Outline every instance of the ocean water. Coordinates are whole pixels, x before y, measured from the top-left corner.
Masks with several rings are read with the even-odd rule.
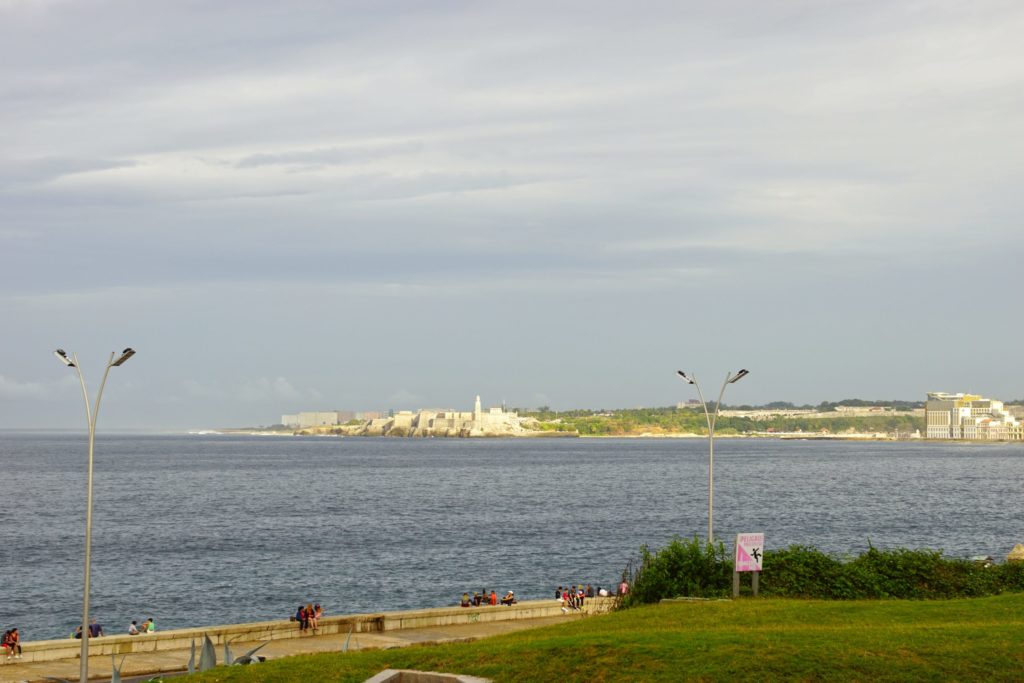
[[[454,604],[464,591],[511,589],[525,599],[547,597],[567,582],[612,586],[642,543],[657,547],[674,535],[704,537],[707,529],[707,442],[701,439],[623,439],[481,440],[282,437],[98,435],[96,447],[91,611],[110,634],[124,632],[131,619],[154,617],[160,629],[285,618],[301,603],[320,602],[329,614],[371,612]],[[767,548],[801,543],[839,554],[858,553],[868,546],[942,549],[953,556],[988,554],[1001,558],[1024,537],[1024,445],[798,441],[718,439],[715,454],[715,533],[729,545],[737,532],[765,531]],[[0,625],[20,627],[24,641],[66,637],[80,619],[87,445],[85,434],[0,432]]]

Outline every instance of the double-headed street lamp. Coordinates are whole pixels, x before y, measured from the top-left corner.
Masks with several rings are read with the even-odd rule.
[[[682,370],[677,371],[678,375],[688,383],[694,385],[697,389],[701,404],[704,410],[708,427],[709,451],[708,515],[708,534],[707,541],[709,545],[713,543],[713,455],[714,431],[723,395],[727,385],[737,382],[749,373],[747,369],[742,369],[734,375],[728,371],[722,386],[713,415],[710,414],[699,384],[695,375],[688,375]]]
[[[110,368],[120,366],[136,353],[133,349],[127,347],[115,361],[116,353],[111,352],[94,404],[91,408],[85,381],[76,354],[72,353],[70,357],[63,349],[57,349],[54,353],[59,360],[76,371],[81,384],[88,425],[88,455],[85,546],[83,600],[80,665],[80,683],[86,683],[88,678],[89,609],[93,486],[94,443],[96,423],[103,391]]]

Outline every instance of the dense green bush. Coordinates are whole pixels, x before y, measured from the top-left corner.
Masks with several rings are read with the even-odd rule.
[[[733,564],[721,542],[716,546],[699,541],[697,537],[687,542],[675,536],[662,550],[652,553],[647,546],[641,547],[640,555],[623,573],[631,588],[623,601],[624,605],[651,603],[665,597],[685,596],[702,597],[727,597],[731,592]]]
[[[849,582],[842,574],[842,562],[812,547],[793,545],[788,548],[776,551],[765,551],[762,566],[761,590],[765,591],[768,587],[765,575],[771,574],[771,594],[789,597],[819,597],[833,599],[846,598],[850,589]]]
[[[766,596],[830,599],[900,598],[909,599],[933,599],[982,596],[1024,591],[1024,563],[1009,563],[988,567],[963,559],[944,557],[940,551],[899,549],[881,550],[871,547],[858,557],[844,561],[810,547],[795,545],[779,550],[765,552],[760,580],[760,593]],[[653,553],[645,546],[623,574],[632,589],[623,602],[624,606],[654,602],[667,597],[719,597],[731,595],[733,563],[722,544],[712,546],[695,539],[688,542],[675,537],[665,548]]]

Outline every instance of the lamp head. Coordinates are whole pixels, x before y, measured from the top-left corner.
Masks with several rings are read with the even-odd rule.
[[[749,371],[745,369],[741,369],[736,375],[729,380],[729,383],[734,383],[738,381],[747,375]]]
[[[694,384],[694,379],[690,378],[692,377],[687,376],[685,372],[681,370],[677,370],[677,374],[688,383],[690,384]]]
[[[76,367],[75,363],[67,356],[66,352],[62,349],[58,349],[54,351],[54,355],[64,364],[69,367]]]
[[[131,347],[124,349],[121,356],[118,359],[111,363],[112,367],[120,366],[136,353]]]

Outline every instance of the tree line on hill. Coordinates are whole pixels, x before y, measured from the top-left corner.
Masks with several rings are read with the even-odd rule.
[[[640,434],[707,433],[707,422],[702,408],[696,407],[679,408],[667,407],[608,410],[576,410],[555,412],[546,407],[536,410],[519,413],[538,419],[542,430],[569,432],[574,431],[587,436],[622,436]],[[799,432],[840,434],[853,432],[862,433],[912,433],[925,427],[925,418],[912,415],[886,414],[866,416],[848,416],[837,412],[835,417],[819,417],[775,415],[762,420],[745,417],[719,416],[716,425],[716,434],[723,435],[747,434],[758,432]],[[889,406],[901,410],[911,410],[898,406],[909,405],[913,402],[890,402]],[[854,399],[828,405],[850,405]],[[865,406],[883,405],[882,402],[865,402]],[[730,410],[752,409],[736,406],[728,406]]]

